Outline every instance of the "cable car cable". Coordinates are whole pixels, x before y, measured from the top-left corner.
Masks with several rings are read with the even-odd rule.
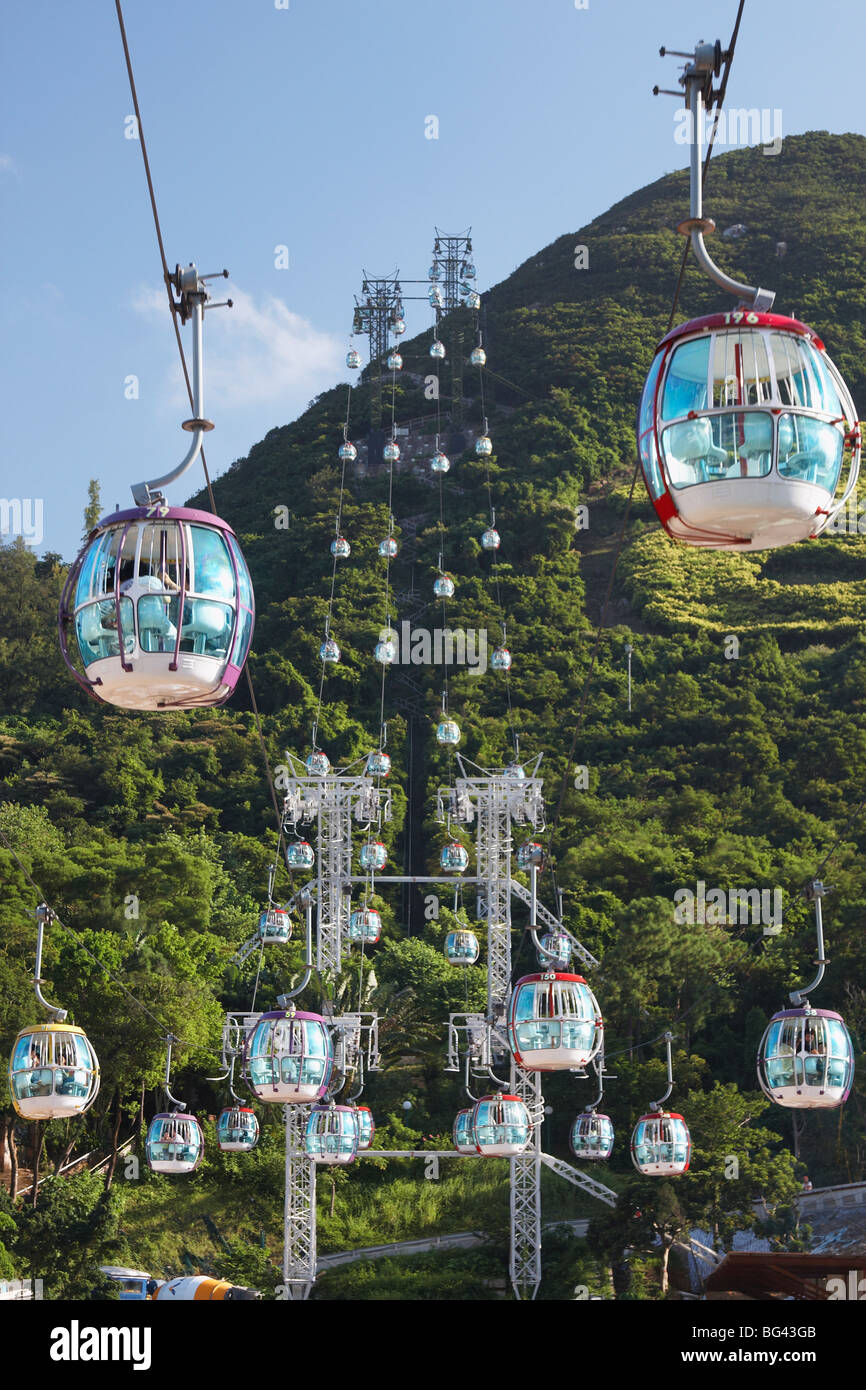
[[[115,4],[136,120],[139,140],[163,273],[177,345],[188,396],[192,407],[194,398],[179,326],[177,307],[171,292],[172,278],[168,267],[144,132],[133,69],[120,0],[115,0]],[[282,820],[256,699],[249,667],[245,665],[245,674],[267,776],[281,844],[283,832]],[[216,513],[216,505],[203,447],[200,454],[211,509]]]
[[[624,540],[635,488],[640,470],[640,460],[636,459],[628,498],[614,556],[612,568],[602,607],[589,667],[583,687],[576,724],[564,770],[557,808],[548,832],[546,857],[550,870],[555,896],[556,884],[555,867],[552,853],[553,839],[560,822],[571,762],[582,727],[588,692],[597,659],[606,616]],[[745,4],[745,0],[739,0],[738,10],[728,50],[725,69],[714,107],[715,114],[704,161],[704,176],[708,168],[718,123],[718,116],[722,108]],[[687,239],[673,298],[667,331],[672,328],[683,281],[690,244]]]

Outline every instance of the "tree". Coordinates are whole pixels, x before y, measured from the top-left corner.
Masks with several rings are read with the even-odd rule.
[[[90,479],[88,486],[88,500],[84,510],[84,528],[82,538],[82,544],[86,543],[88,536],[100,519],[102,513],[99,482],[95,479]]]

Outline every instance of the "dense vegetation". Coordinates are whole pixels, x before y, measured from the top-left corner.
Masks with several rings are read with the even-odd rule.
[[[844,1012],[862,1063],[866,1032],[866,871],[860,860],[866,750],[866,537],[856,532],[749,557],[677,549],[659,531],[640,487],[632,506],[585,717],[570,759],[569,746],[631,479],[634,412],[653,347],[666,326],[683,243],[672,231],[686,203],[684,176],[675,174],[631,196],[588,227],[557,240],[484,296],[486,410],[496,451],[489,470],[502,546],[497,570],[513,662],[512,718],[525,760],[543,751],[548,806],[563,805],[553,845],[567,924],[602,962],[594,983],[605,1013],[612,1081],[605,1100],[620,1137],[608,1181],[624,1194],[615,1213],[599,1215],[587,1245],[551,1235],[546,1297],[569,1297],[576,1283],[604,1293],[626,1247],[635,1251],[631,1296],[658,1293],[659,1252],[692,1223],[727,1241],[759,1194],[775,1202],[777,1238],[792,1241],[790,1200],[806,1167],[815,1184],[864,1178],[866,1094],[862,1064],[849,1105],[836,1114],[809,1114],[792,1151],[791,1115],[765,1105],[756,1089],[754,1055],[766,1018],[810,972],[815,942],[801,889],[832,849],[826,917],[831,961],[818,1003]],[[0,1106],[0,1138],[27,1169],[136,1135],[158,1096],[165,1027],[179,1035],[177,1089],[206,1115],[226,1099],[212,1077],[222,1009],[247,1005],[258,960],[239,971],[230,959],[252,930],[275,849],[274,817],[253,713],[242,694],[223,711],[148,716],[91,705],[68,679],[55,648],[55,612],[65,564],[14,545],[0,548],[0,990],[1,1048],[38,1012],[30,985],[37,886],[61,916],[46,953],[47,988],[90,1033],[103,1064],[103,1088],[92,1113],[73,1125],[16,1126],[8,1098]],[[174,1272],[203,1265],[272,1288],[281,1214],[281,1129],[269,1115],[260,1151],[244,1160],[210,1151],[199,1174],[172,1185],[120,1161],[111,1177],[50,1178],[36,1203],[0,1200],[0,1273],[40,1274],[53,1294],[87,1292],[97,1263],[110,1257]],[[321,395],[297,422],[272,431],[214,485],[218,511],[236,527],[253,572],[259,612],[251,670],[271,767],[307,751],[316,704],[346,386]],[[747,237],[712,248],[724,267],[777,288],[777,307],[813,323],[847,378],[861,413],[866,400],[865,139],[820,133],[786,139],[777,159],[747,149],[714,160],[706,200],[720,227],[743,221]],[[501,1167],[460,1163],[432,1183],[415,1166],[363,1164],[320,1182],[320,1250],[336,1250],[444,1231],[489,1229],[492,1251],[423,1257],[409,1265],[364,1264],[327,1275],[317,1297],[497,1297],[508,1200]],[[356,967],[307,991],[369,1000],[382,1012],[385,1067],[367,1094],[393,1148],[447,1132],[461,1096],[443,1071],[443,1019],[466,1003],[465,985],[440,954],[449,913],[427,922],[419,896],[382,900],[386,932],[362,983]],[[335,764],[355,759],[377,740],[379,672],[370,654],[385,617],[377,543],[387,532],[387,475],[372,462],[351,478],[342,520],[353,554],[339,570],[333,625],[344,659],[328,671],[319,740]],[[423,873],[441,843],[431,807],[447,766],[431,735],[442,687],[441,667],[395,668],[386,680],[395,818],[385,829],[396,862]],[[490,559],[478,545],[489,511],[483,462],[450,446],[445,564],[458,584],[449,623],[499,633]],[[625,1140],[637,1112],[664,1088],[659,1050],[639,1047],[671,1025],[677,1034],[675,1106],[688,1116],[696,1148],[692,1174],[674,1186],[633,1181]],[[422,467],[400,466],[393,498],[402,550],[394,566],[397,617],[434,625],[431,588],[439,548],[438,495]],[[501,676],[452,671],[449,692],[469,758],[500,767],[510,753]],[[752,921],[674,921],[673,894],[700,881],[711,887],[783,889],[783,931],[769,937]],[[406,343],[396,417],[416,422],[408,443],[434,430],[424,392],[428,338]],[[589,1098],[589,1085],[557,1076],[547,1086],[546,1150],[565,1156],[570,1118]],[[257,988],[261,1007],[299,975],[301,950],[295,943],[267,955]],[[600,1207],[555,1180],[545,1182],[546,1220],[600,1214]],[[683,317],[711,310],[719,299],[691,266],[680,297]],[[369,430],[370,382],[353,391],[351,436],[360,444]],[[517,912],[513,949],[519,974],[533,959]],[[627,712],[624,644],[635,645],[633,711]],[[477,425],[482,404],[467,368],[465,418]],[[574,245],[588,246],[590,270],[574,269]],[[480,970],[468,986],[473,1005],[484,997]],[[574,787],[575,766],[588,768],[588,787]],[[725,1177],[727,1156],[739,1158],[739,1178]]]

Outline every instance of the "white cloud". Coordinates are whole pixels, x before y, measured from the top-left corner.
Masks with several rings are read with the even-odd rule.
[[[310,322],[289,309],[282,299],[270,295],[258,304],[250,294],[219,285],[219,298],[232,298],[233,308],[216,310],[205,315],[205,401],[218,401],[225,408],[307,400],[337,378],[342,362],[343,347],[336,337],[316,329]],[[161,290],[143,289],[134,296],[133,307],[148,318],[167,314],[167,298]],[[184,338],[184,347],[189,361],[191,348]]]
[[[9,173],[18,178],[18,169],[11,155],[0,152],[0,174]]]

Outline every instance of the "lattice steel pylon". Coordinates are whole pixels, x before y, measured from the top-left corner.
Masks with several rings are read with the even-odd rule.
[[[441,313],[452,313],[466,302],[467,270],[471,265],[471,226],[466,232],[454,235],[441,232],[438,228],[434,228],[433,264],[439,268],[440,278],[438,282],[441,294]],[[451,371],[451,424],[456,431],[463,425],[463,373],[464,359],[463,326],[457,318],[452,322],[448,355]]]
[[[382,359],[388,351],[390,332],[395,321],[403,315],[402,294],[398,270],[390,277],[372,277],[363,272],[361,296],[356,296],[353,323],[353,333],[366,335],[369,343],[369,377],[371,389],[370,414],[372,429],[379,430],[381,423],[382,376]]]
[[[343,943],[349,918],[352,875],[352,823],[369,824],[377,819],[381,806],[386,820],[390,818],[390,797],[387,793],[383,802],[372,777],[331,773],[326,776],[293,775],[287,781],[283,820],[288,831],[299,824],[315,822],[317,834],[316,923],[316,967],[320,974],[338,973],[342,966]]]
[[[478,769],[480,775],[470,775],[458,753],[459,776],[455,784],[455,808],[464,821],[476,817],[476,847],[478,884],[477,917],[487,923],[488,980],[487,1021],[490,1032],[489,1051],[511,1056],[505,1026],[511,991],[511,891],[512,823],[536,825],[543,819],[543,780],[535,776],[519,777]],[[539,1074],[523,1071],[512,1060],[510,1070],[511,1092],[524,1100],[533,1120],[532,1138],[525,1153],[510,1160],[511,1247],[509,1268],[512,1286],[518,1299],[534,1299],[541,1280],[540,1124],[543,1117],[543,1098]]]
[[[478,917],[487,924],[488,945],[487,1014],[452,1015],[448,1032],[448,1072],[460,1071],[460,1034],[465,1035],[466,1075],[489,1076],[511,1057],[507,1033],[507,1015],[511,992],[511,897],[525,898],[525,889],[511,877],[513,825],[543,828],[543,781],[537,775],[540,757],[530,775],[471,767],[457,754],[460,775],[449,792],[451,820],[467,825],[476,822]],[[323,973],[340,970],[353,883],[369,883],[369,876],[352,874],[353,821],[367,831],[373,822],[390,819],[390,792],[380,793],[372,777],[337,772],[320,777],[294,772],[295,760],[288,755],[292,770],[286,781],[284,819],[288,830],[315,823],[318,843],[317,876],[292,899],[306,904],[312,922],[312,897],[317,899],[315,952],[307,957]],[[525,1102],[532,1121],[532,1136],[525,1152],[509,1160],[511,1235],[509,1270],[514,1295],[521,1300],[535,1299],[541,1280],[541,1167],[543,1162],[603,1202],[615,1202],[614,1192],[541,1151],[540,1130],[545,1111],[540,1074],[521,1069],[510,1059],[509,1083],[512,1093]],[[316,1163],[306,1153],[304,1137],[309,1105],[283,1106],[286,1126],[285,1163],[283,1298],[299,1300],[308,1298],[316,1279]],[[322,1008],[335,1041],[335,1075],[378,1069],[378,1018],[371,1013],[335,1015]],[[237,1050],[239,1035],[248,1036],[260,1018],[258,1014],[228,1013],[223,1045]],[[397,884],[452,881],[441,876],[378,875],[379,882]],[[595,959],[572,937],[577,953],[590,964]],[[557,918],[545,911],[545,925],[561,926]],[[381,1157],[384,1151],[369,1151],[369,1157]]]
[[[511,1233],[509,1275],[516,1298],[520,1300],[534,1300],[541,1281],[541,1195],[540,1188],[541,1154],[540,1130],[543,1113],[543,1098],[540,1074],[527,1072],[512,1062],[510,1075],[511,1091],[525,1102],[534,1121],[531,1141],[524,1153],[510,1160],[510,1213]]]
[[[285,1137],[284,1239],[282,1273],[284,1295],[289,1300],[306,1300],[316,1279],[317,1254],[316,1241],[316,1165],[304,1150],[304,1133],[309,1111],[309,1106],[285,1105]]]

